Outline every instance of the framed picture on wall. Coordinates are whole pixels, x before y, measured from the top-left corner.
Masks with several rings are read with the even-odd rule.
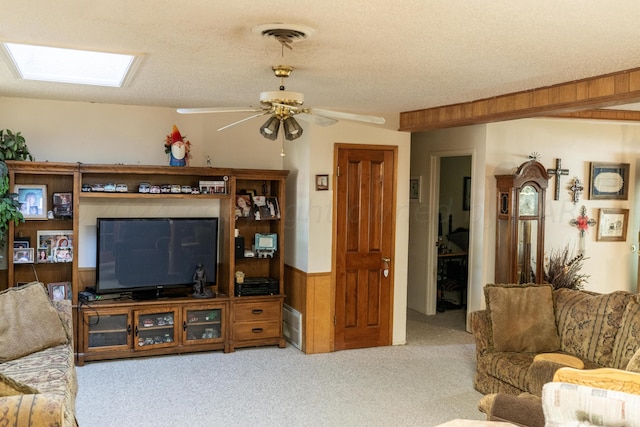
[[[629,209],[600,209],[598,225],[598,231],[596,241],[626,241],[626,237]]]
[[[413,202],[421,202],[421,185],[422,177],[420,176],[415,176],[410,178],[410,185],[409,189],[410,193],[410,201]]]
[[[470,209],[471,187],[471,177],[463,177],[463,205],[462,209],[465,211],[469,211]]]
[[[628,195],[630,168],[630,164],[626,163],[601,163],[591,162],[591,172],[589,194],[590,199],[595,200],[603,200],[607,199],[624,200],[628,200]]]

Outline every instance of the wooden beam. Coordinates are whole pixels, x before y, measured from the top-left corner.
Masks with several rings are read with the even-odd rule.
[[[416,132],[436,129],[542,116],[557,116],[584,110],[590,110],[640,101],[640,67],[605,75],[519,92],[469,102],[400,113],[400,131]]]
[[[583,119],[602,120],[625,121],[636,121],[640,122],[640,111],[605,109],[601,109],[597,110],[586,110],[567,113],[561,113],[548,115],[548,117],[566,118]]]

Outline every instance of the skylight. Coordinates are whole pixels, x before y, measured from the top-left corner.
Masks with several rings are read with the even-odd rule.
[[[11,43],[5,42],[1,44],[10,59],[11,64],[21,79],[93,85],[117,87],[123,86],[133,65],[139,57],[133,55],[109,53],[61,48]]]

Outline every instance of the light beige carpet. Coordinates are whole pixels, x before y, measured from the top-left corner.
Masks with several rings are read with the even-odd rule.
[[[481,395],[473,389],[473,376],[475,368],[475,348],[472,335],[464,331],[464,312],[454,309],[431,317],[410,312],[407,319],[408,345],[344,351],[327,354],[306,355],[291,346],[284,349],[273,347],[239,349],[230,354],[215,352],[89,363],[78,368],[79,392],[77,403],[77,416],[81,427],[140,426],[283,426],[433,426],[455,418],[484,419],[476,407]]]

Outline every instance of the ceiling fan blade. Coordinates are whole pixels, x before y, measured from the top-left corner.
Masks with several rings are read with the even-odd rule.
[[[261,108],[247,107],[205,107],[201,108],[178,108],[177,112],[181,114],[188,114],[211,113],[217,113],[240,112],[252,112],[261,111]]]
[[[241,123],[252,119],[256,117],[264,115],[269,113],[269,111],[265,111],[242,119],[222,127],[217,130],[220,131]]]
[[[334,119],[342,119],[358,121],[377,124],[385,124],[385,119],[381,117],[365,115],[334,111],[330,110],[318,109],[312,108],[309,113]]]
[[[323,116],[319,115],[315,115],[307,113],[300,113],[297,117],[304,121],[311,122],[315,124],[323,127],[332,125],[338,122],[338,120]]]

